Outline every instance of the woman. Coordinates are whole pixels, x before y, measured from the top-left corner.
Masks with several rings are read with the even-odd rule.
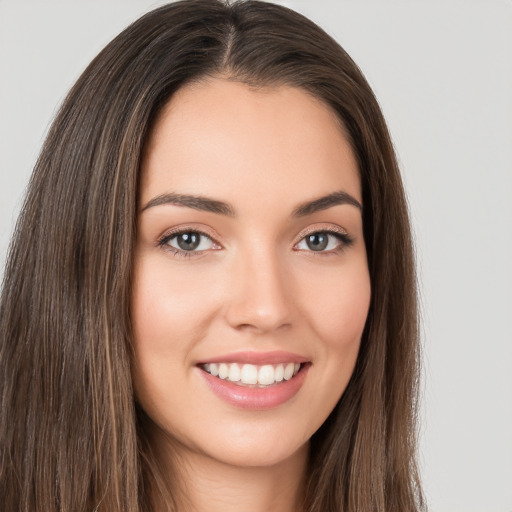
[[[6,510],[278,510],[411,511],[424,507],[415,462],[415,417],[418,353],[413,257],[405,199],[391,142],[379,107],[361,72],[337,43],[304,17],[282,7],[251,1],[229,5],[208,0],[191,0],[168,5],[145,15],[113,40],[88,67],[65,101],[51,129],[34,172],[7,265],[1,305],[1,494]]]

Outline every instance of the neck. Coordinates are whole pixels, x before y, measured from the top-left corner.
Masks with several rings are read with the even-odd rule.
[[[211,459],[206,460],[201,456],[197,456],[197,460],[190,458],[185,473],[188,506],[179,509],[197,512],[238,512],[242,510],[246,512],[296,512],[301,511],[305,488],[306,466],[309,447],[305,446],[289,458],[272,466],[260,467],[246,467],[242,468],[223,464]]]
[[[174,470],[169,471],[169,479],[175,483],[173,493],[177,511],[210,512],[276,512],[302,512],[305,492],[307,463],[309,446],[305,445],[288,458],[273,465],[261,467],[233,466],[211,458],[201,453],[188,451],[184,452],[174,445],[171,455],[168,444],[166,448],[161,454],[167,452],[169,456],[163,466],[173,466]],[[160,505],[157,512],[167,512],[169,507]]]

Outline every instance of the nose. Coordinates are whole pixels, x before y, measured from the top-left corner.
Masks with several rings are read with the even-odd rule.
[[[226,311],[226,318],[229,325],[238,330],[248,330],[260,333],[265,333],[277,330],[291,325],[292,317],[292,295],[286,270],[273,251],[261,251],[242,255],[238,258],[231,272],[229,296]]]

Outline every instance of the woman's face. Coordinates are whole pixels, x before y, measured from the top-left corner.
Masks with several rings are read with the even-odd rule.
[[[143,161],[132,303],[135,355],[133,374],[136,397],[151,420],[186,453],[203,455],[233,465],[272,465],[297,453],[329,415],[344,391],[354,368],[370,300],[370,283],[362,228],[360,180],[354,154],[332,110],[302,90],[284,86],[260,89],[218,78],[179,89],[162,112],[150,136]]]

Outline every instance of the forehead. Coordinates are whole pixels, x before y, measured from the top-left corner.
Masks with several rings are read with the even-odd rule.
[[[282,204],[302,201],[311,197],[319,197],[337,190],[345,190],[361,202],[360,180],[356,160],[341,123],[335,114],[328,106],[305,91],[296,87],[282,86],[255,89],[239,82],[218,78],[184,86],[174,95],[161,112],[148,139],[142,166],[141,203],[161,193],[174,192],[210,196],[247,206],[258,197],[260,206],[277,199]]]

